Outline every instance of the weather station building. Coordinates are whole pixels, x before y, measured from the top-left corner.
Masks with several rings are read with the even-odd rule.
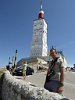
[[[42,6],[42,0],[40,0],[40,9],[38,15],[38,19],[36,20],[34,20],[33,25],[33,32],[31,46],[30,53],[30,57],[24,58],[21,59],[17,64],[19,67],[21,65],[23,61],[27,61],[27,63],[33,66],[34,65],[36,65],[37,67],[38,64],[42,66],[43,65],[47,66],[45,65],[47,65],[47,61],[50,61],[51,59],[48,53],[47,37],[47,24],[44,18],[44,12]],[[67,67],[67,62],[65,58],[65,57],[61,51],[57,51],[59,56],[63,61],[64,62],[64,66]]]
[[[44,18],[44,11],[42,9],[42,4],[38,15],[38,20],[36,20],[34,21],[33,30],[33,34],[32,41],[31,52],[30,57],[42,57],[47,56],[48,52],[47,39],[47,26],[46,22]]]
[[[32,40],[30,52],[30,57],[26,58],[22,58],[18,63],[20,65],[22,61],[26,60],[28,63],[36,62],[44,64],[47,64],[48,53],[47,38],[47,24],[44,18],[44,12],[42,6],[42,0],[40,0],[40,10],[38,14],[38,19],[36,20],[34,20],[33,25],[33,31]]]

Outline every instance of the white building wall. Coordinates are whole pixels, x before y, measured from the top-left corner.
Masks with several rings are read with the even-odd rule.
[[[36,20],[34,21],[33,30],[33,35],[32,39],[31,52],[30,56],[32,57],[36,57],[47,56],[47,49],[48,51],[47,42],[47,25],[44,19],[38,19],[40,20]]]

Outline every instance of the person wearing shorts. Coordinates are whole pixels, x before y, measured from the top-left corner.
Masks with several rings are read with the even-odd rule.
[[[25,80],[26,76],[26,75],[27,63],[25,60],[22,64],[23,69],[22,73]]]

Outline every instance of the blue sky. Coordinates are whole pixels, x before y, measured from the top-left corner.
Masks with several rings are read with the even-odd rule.
[[[16,48],[18,50],[17,61],[24,57],[29,57],[30,55],[30,50],[32,38],[33,28],[33,21],[37,19],[38,17],[38,13],[40,8],[40,4],[39,1],[41,0],[0,0],[0,65],[1,67],[7,64],[8,64],[8,58],[14,56]],[[55,48],[59,50],[62,50],[67,60],[68,64],[73,65],[75,62],[75,0],[43,0],[43,9],[45,13],[45,19],[48,25],[48,47],[50,50],[50,48],[53,44]]]

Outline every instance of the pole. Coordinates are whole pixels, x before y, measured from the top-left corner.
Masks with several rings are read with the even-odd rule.
[[[8,65],[10,65],[10,56],[9,58]]]
[[[12,67],[14,64],[14,55],[12,58]]]
[[[14,68],[16,68],[16,64],[17,54],[17,49],[15,52],[14,64]]]
[[[41,6],[40,10],[42,10],[42,0],[40,0],[40,8]]]

